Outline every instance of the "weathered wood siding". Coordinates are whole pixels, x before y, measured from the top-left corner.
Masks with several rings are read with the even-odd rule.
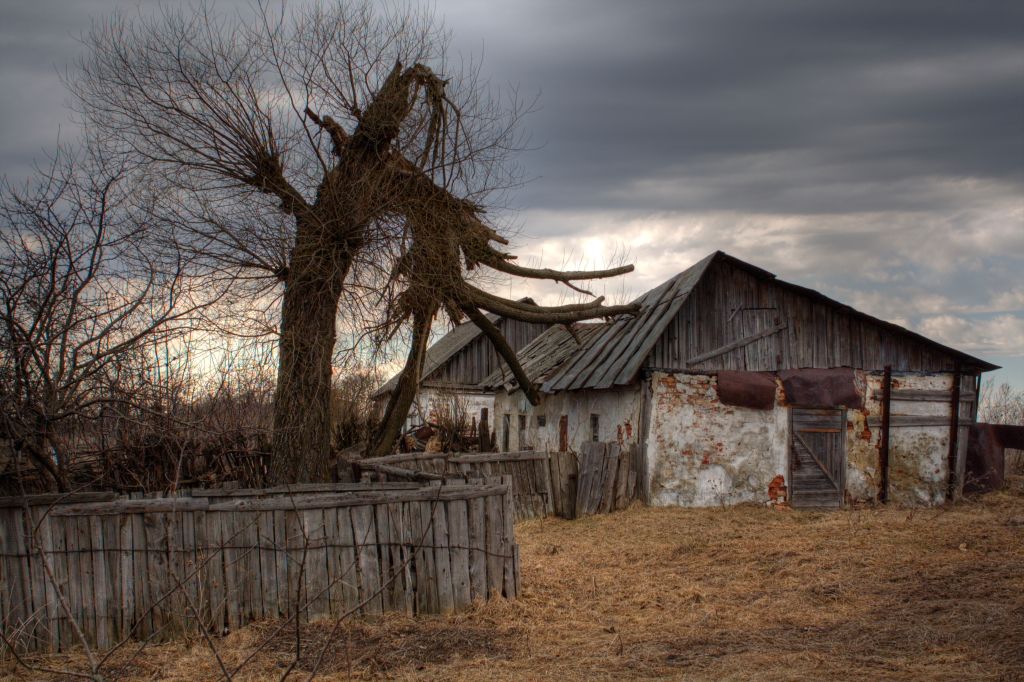
[[[769,371],[783,369],[845,367],[876,369],[891,365],[894,371],[954,371],[957,359],[909,334],[896,332],[848,308],[825,302],[794,287],[756,276],[725,261],[718,260],[713,263],[660,336],[644,364],[651,368],[686,370],[730,370]]]
[[[423,383],[474,385],[504,364],[500,359],[485,335],[480,334],[433,372],[423,379]],[[550,325],[539,323],[531,323],[500,318],[497,325],[514,351],[518,352],[547,329]]]
[[[409,613],[443,613],[466,608],[475,600],[497,595],[515,596],[519,590],[518,549],[514,537],[511,480],[504,476],[473,483],[306,486],[299,490],[196,491],[175,497],[81,502],[73,495],[54,502],[51,496],[0,500],[0,612],[4,636],[22,650],[65,651],[79,645],[68,611],[92,647],[108,648],[127,638],[159,641],[204,628],[216,636],[261,618],[314,618],[401,611]]]

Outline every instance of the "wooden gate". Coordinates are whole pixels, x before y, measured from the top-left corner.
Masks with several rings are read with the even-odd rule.
[[[831,408],[791,408],[790,468],[790,497],[793,507],[841,507],[844,499],[846,458],[845,453],[846,419],[844,410]]]

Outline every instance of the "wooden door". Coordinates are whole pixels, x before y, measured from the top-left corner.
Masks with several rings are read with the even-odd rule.
[[[790,468],[790,499],[793,507],[838,507],[843,505],[845,488],[846,448],[846,419],[844,410],[832,408],[791,408]]]

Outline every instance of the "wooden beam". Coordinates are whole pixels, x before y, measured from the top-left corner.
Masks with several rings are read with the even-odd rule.
[[[686,361],[686,365],[690,366],[721,355],[736,349],[743,347],[763,338],[773,335],[785,329],[787,325],[783,323],[773,327],[724,345],[710,351],[691,357]]]
[[[471,499],[510,493],[509,485],[503,484],[449,484],[444,486],[436,485],[420,486],[414,489],[395,489],[306,494],[265,498],[241,498],[221,500],[214,498],[155,498],[58,506],[50,514],[56,516],[101,515],[132,513],[163,513],[179,511],[260,511],[312,509],[334,507],[345,507],[418,501]]]
[[[940,402],[947,403],[950,399],[950,392],[946,390],[928,390],[904,389],[891,391],[891,398],[894,401],[921,402]],[[975,394],[971,393],[963,393],[960,397],[961,402],[973,402],[976,398]],[[872,391],[872,397],[876,399],[882,399],[883,391],[876,389]]]
[[[78,492],[76,493],[49,493],[20,496],[0,497],[0,508],[22,507],[26,505],[31,506],[52,505],[111,501],[119,498],[119,494],[114,492]]]
[[[365,465],[376,464],[394,464],[402,462],[415,461],[433,459],[445,459],[452,453],[436,452],[415,452],[411,453],[406,453],[361,459],[352,460],[353,464]]]
[[[226,489],[195,489],[186,493],[193,497],[248,497],[313,493],[347,492],[386,489],[414,489],[419,487],[417,483],[401,482],[385,482],[381,483],[315,483],[278,486],[270,488]]]
[[[903,427],[948,427],[953,419],[949,416],[904,415],[892,415],[890,418],[890,426],[894,428]],[[883,424],[881,417],[875,416],[870,416],[867,421],[868,425],[872,427],[879,427]],[[974,423],[968,419],[961,419],[957,422],[959,426],[970,426]]]
[[[454,454],[446,460],[455,463],[472,463],[493,462],[516,461],[547,460],[551,457],[547,451],[520,451],[518,452],[490,453]]]
[[[958,487],[957,466],[957,457],[961,400],[961,372],[959,364],[953,377],[953,384],[951,388],[950,400],[952,417],[950,421],[949,449],[948,454],[948,483],[947,500],[953,500]]]
[[[359,466],[364,469],[378,472],[389,476],[393,476],[406,479],[412,481],[442,481],[445,477],[441,474],[421,471],[383,464],[368,464],[362,461]]]
[[[886,365],[884,369],[882,394],[881,399],[881,430],[879,451],[880,457],[881,478],[880,497],[883,502],[887,502],[889,489],[889,468],[891,415],[892,379],[892,370],[891,365]]]

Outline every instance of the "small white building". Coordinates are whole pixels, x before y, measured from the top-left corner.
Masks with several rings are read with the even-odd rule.
[[[439,412],[449,409],[453,400],[479,425],[482,415],[494,413],[494,391],[483,387],[481,380],[496,369],[501,361],[488,340],[472,322],[464,322],[451,330],[428,348],[425,358],[420,387],[406,420],[406,428],[434,422]],[[546,324],[523,322],[488,314],[488,318],[498,327],[514,351],[519,351],[548,328]],[[380,387],[373,397],[379,408],[383,408],[399,380],[397,375]],[[520,300],[533,303],[531,299]],[[493,428],[493,419],[488,419]]]
[[[643,449],[642,493],[651,504],[707,506],[766,501],[783,484],[794,506],[838,506],[851,502],[883,499],[916,504],[939,504],[962,487],[969,427],[975,421],[980,374],[997,367],[890,323],[866,315],[810,289],[783,282],[770,273],[718,251],[637,299],[642,312],[603,323],[549,328],[517,353],[524,369],[543,395],[540,405],[531,406],[502,362],[480,380],[479,387],[495,394],[493,412],[499,450],[543,449],[579,451],[584,441],[636,443]]]

